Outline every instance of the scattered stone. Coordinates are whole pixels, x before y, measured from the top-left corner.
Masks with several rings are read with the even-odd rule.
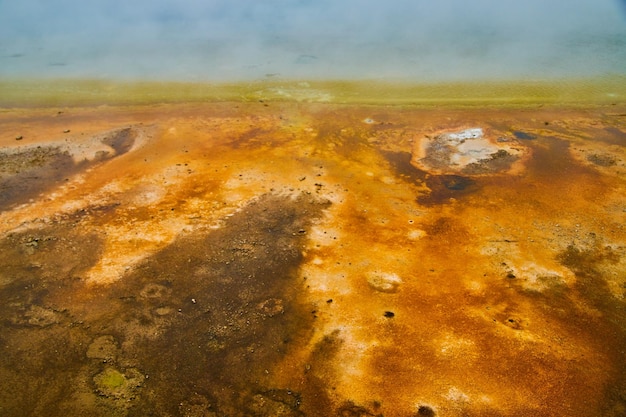
[[[267,393],[259,394],[254,395],[246,405],[252,414],[252,415],[267,416],[302,416],[303,414],[298,411],[300,403],[299,396],[292,396],[283,390],[274,390]]]
[[[110,335],[106,335],[96,338],[90,345],[86,353],[86,356],[91,359],[98,359],[113,360],[116,358],[118,349],[117,344],[114,337]]]
[[[522,321],[518,318],[512,317],[508,317],[504,322],[505,325],[515,330],[521,330],[523,329],[523,325]]]
[[[154,283],[150,283],[146,285],[140,292],[140,296],[144,298],[153,299],[157,299],[165,297],[171,293],[171,289],[170,289],[163,285]]]
[[[267,317],[273,317],[279,314],[284,314],[284,309],[283,300],[275,298],[270,298],[258,305],[260,311]]]
[[[430,417],[434,417],[436,414],[433,408],[427,405],[420,405],[418,409],[417,415],[419,416]]]
[[[211,411],[213,404],[205,397],[195,392],[191,397],[179,403],[179,415],[187,417],[216,417],[219,415],[215,412]]]
[[[15,140],[19,140],[18,141],[23,139],[23,136],[20,135],[16,137]]]
[[[171,307],[159,307],[155,309],[154,312],[157,316],[164,316],[170,314],[174,311]]]
[[[599,154],[593,153],[595,154],[588,155],[587,158],[588,161],[598,166],[607,167],[613,166],[617,164],[616,158],[613,157],[609,155],[603,154]]]
[[[51,325],[59,323],[60,319],[58,313],[51,309],[42,307],[37,305],[32,305],[24,314],[22,319],[18,319],[17,324],[25,324],[38,327],[47,327]]]
[[[370,286],[377,291],[385,293],[393,293],[397,292],[399,286],[402,282],[401,278],[397,275],[393,273],[373,272],[367,277],[367,281]]]
[[[358,405],[351,401],[347,401],[337,409],[337,415],[343,417],[357,417],[374,416],[375,414],[365,407]]]

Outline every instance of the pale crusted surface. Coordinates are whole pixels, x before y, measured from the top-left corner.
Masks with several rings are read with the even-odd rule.
[[[436,175],[449,174],[462,174],[471,176],[480,175],[489,175],[503,173],[512,173],[523,169],[523,159],[528,150],[513,137],[509,137],[509,132],[502,132],[486,130],[482,128],[471,127],[466,129],[440,131],[421,137],[417,137],[413,146],[411,163],[417,168]]]

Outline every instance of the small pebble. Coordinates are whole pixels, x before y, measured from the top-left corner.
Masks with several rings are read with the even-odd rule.
[[[23,138],[24,137],[20,135],[16,137],[15,140],[22,140]]]

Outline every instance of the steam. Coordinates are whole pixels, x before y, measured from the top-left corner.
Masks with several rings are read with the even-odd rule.
[[[360,78],[434,80],[537,78],[624,73],[626,69],[626,7],[623,0],[529,0],[522,2],[495,0],[390,0],[385,2],[369,0],[214,0],[209,2],[198,0],[176,1],[154,0],[96,0],[88,2],[76,0],[22,0],[18,2],[0,2],[0,76],[89,77],[194,80],[227,80],[256,79],[271,76],[299,78]]]

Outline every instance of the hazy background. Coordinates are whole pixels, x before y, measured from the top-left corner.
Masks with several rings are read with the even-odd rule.
[[[270,77],[291,78],[345,78],[404,79],[424,81],[482,79],[517,79],[626,74],[626,2],[617,0],[322,0],[107,0],[0,0],[0,77],[73,77],[207,81],[257,79]]]

